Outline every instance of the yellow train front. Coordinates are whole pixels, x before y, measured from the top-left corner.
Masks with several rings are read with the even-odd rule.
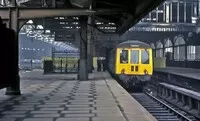
[[[112,75],[113,75],[117,76],[126,88],[132,87],[137,84],[141,86],[140,84],[151,79],[151,76],[153,72],[153,67],[152,52],[152,48],[147,44],[140,41],[130,40],[132,41],[128,41],[121,43],[114,48],[110,53],[109,58],[109,69]]]

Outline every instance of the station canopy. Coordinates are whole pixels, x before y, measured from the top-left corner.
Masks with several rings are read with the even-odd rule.
[[[20,6],[33,8],[36,7],[41,8],[41,6],[48,8],[51,8],[53,4],[55,5],[56,3],[56,8],[66,8],[66,12],[68,10],[74,10],[78,9],[89,10],[91,9],[97,12],[105,13],[103,14],[98,14],[91,16],[94,20],[94,25],[91,27],[93,27],[99,32],[106,34],[114,34],[121,35],[131,28],[132,27],[137,23],[146,15],[164,1],[165,0],[126,0],[122,1],[114,0],[55,0],[57,1],[49,0],[18,0],[18,4],[20,4]],[[60,16],[58,17],[48,18],[38,19],[34,19],[33,22],[38,25],[42,25],[46,30],[50,30],[51,34],[49,35],[55,35],[53,36],[59,35],[59,37],[65,36],[64,37],[68,39],[65,43],[69,45],[69,43],[73,45],[76,45],[75,40],[75,34],[80,28],[79,16]],[[111,13],[107,12],[107,11],[111,10],[116,11]],[[58,36],[53,38],[57,39],[58,41]],[[60,40],[62,40],[62,38],[59,39]],[[64,31],[65,33],[62,32]]]

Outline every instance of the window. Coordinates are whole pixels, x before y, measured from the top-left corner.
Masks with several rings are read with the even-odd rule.
[[[139,62],[139,51],[137,50],[131,50],[131,64],[138,64]]]
[[[149,64],[149,52],[146,50],[142,50],[141,53],[141,63],[144,64]]]
[[[196,51],[195,46],[188,46],[187,49],[187,59],[190,60],[195,60]]]
[[[120,63],[128,63],[128,50],[122,50],[120,53]]]

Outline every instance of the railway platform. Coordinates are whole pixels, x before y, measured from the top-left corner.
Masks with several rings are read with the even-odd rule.
[[[0,99],[0,121],[156,121],[156,119],[143,107],[125,90],[113,79],[110,76],[107,72],[95,72],[89,75],[89,81],[78,81],[76,78],[76,74],[72,74],[62,75],[58,74],[50,75],[43,75],[41,70],[35,70],[37,71],[25,72],[20,72],[21,80],[21,87],[22,95],[13,97],[4,95],[4,90],[1,90]]]
[[[200,80],[200,69],[185,68],[179,67],[168,67],[164,68],[157,68],[153,70],[156,72],[161,72],[175,75],[184,77],[193,79]]]

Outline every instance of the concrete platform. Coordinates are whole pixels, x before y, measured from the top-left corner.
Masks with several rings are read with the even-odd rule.
[[[153,70],[156,71],[161,72],[168,73],[181,76],[190,78],[200,80],[200,69],[185,68],[175,67],[168,67],[164,68],[157,68]]]
[[[114,80],[110,76],[107,72],[95,72],[89,76],[90,80],[86,81],[80,81],[76,80],[76,74],[64,75],[43,75],[41,71],[37,70],[32,72],[20,72],[21,77],[21,81],[22,95],[14,97],[6,96],[3,93],[4,90],[1,90],[0,99],[0,121],[156,121],[156,119],[150,114],[130,95]]]

